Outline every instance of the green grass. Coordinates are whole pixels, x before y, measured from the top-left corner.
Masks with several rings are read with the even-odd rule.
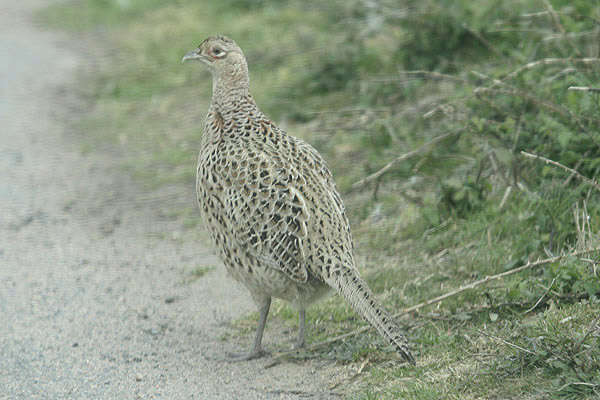
[[[54,26],[99,38],[100,58],[95,76],[83,76],[80,95],[94,105],[92,112],[72,124],[81,134],[82,152],[111,150],[120,154],[120,167],[151,189],[165,185],[194,185],[194,168],[203,121],[212,88],[209,73],[197,65],[181,65],[178,60],[206,36],[217,33],[230,35],[243,47],[249,61],[253,94],[262,109],[291,133],[309,140],[328,160],[348,208],[362,274],[388,308],[399,311],[489,275],[500,273],[532,260],[600,244],[600,195],[596,189],[557,167],[522,156],[522,150],[555,160],[594,180],[600,175],[600,99],[597,93],[568,91],[569,86],[597,86],[600,76],[598,53],[600,2],[551,0],[554,12],[542,0],[474,1],[371,2],[369,8],[359,1],[268,1],[232,0],[211,2],[114,0],[88,0],[48,7],[38,18]],[[465,292],[403,318],[418,359],[417,367],[397,367],[390,349],[372,332],[294,356],[326,358],[366,364],[358,379],[362,391],[347,396],[366,399],[591,398],[600,396],[600,358],[598,322],[600,284],[597,253],[544,265]],[[335,295],[308,310],[308,341],[316,342],[363,326],[359,317]],[[353,185],[389,162],[439,136],[457,129],[461,132],[396,163],[379,178],[355,189]],[[274,314],[295,329],[298,315],[284,303],[274,303]],[[239,323],[240,332],[251,334],[254,314]],[[188,222],[182,229],[198,229],[199,221]],[[195,279],[208,271],[201,267],[190,274]],[[194,210],[176,211],[189,217]]]
[[[191,284],[216,268],[211,265],[209,266],[198,266],[184,269],[184,274],[185,278],[183,279],[182,283],[187,284]]]

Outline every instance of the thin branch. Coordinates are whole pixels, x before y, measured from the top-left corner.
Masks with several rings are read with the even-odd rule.
[[[502,273],[486,277],[459,288],[453,291],[408,308],[392,316],[396,318],[415,311],[427,306],[437,303],[463,292],[492,281],[497,280],[516,273],[538,266],[555,262],[560,260],[569,256],[577,256],[590,253],[597,251],[600,251],[600,247],[597,248],[581,251],[574,252],[528,263],[519,267],[506,271]]]
[[[463,78],[452,75],[439,73],[425,70],[411,70],[407,71],[401,71],[401,74],[410,75],[420,75],[438,79],[454,80],[455,81],[466,82],[467,80]]]
[[[391,169],[396,163],[419,154],[439,142],[449,137],[462,133],[467,127],[461,127],[461,128],[451,131],[445,134],[439,136],[424,144],[418,148],[402,155],[394,159],[387,164],[381,169],[365,178],[362,179],[353,184],[353,189],[359,188],[367,183],[377,179]]]
[[[534,310],[541,302],[547,295],[550,291],[556,280],[556,277],[555,277],[548,286],[543,294],[537,301],[534,305],[522,313],[522,314],[526,314]]]
[[[506,86],[506,89],[495,89],[491,87],[495,84],[504,83],[496,79],[495,79],[493,84],[488,87],[479,87],[474,90],[475,94],[483,93],[504,94],[516,96],[523,98],[525,98],[533,103],[541,106],[556,112],[565,117],[573,117],[573,114],[567,108],[545,101],[534,96],[521,90],[515,88],[511,86]],[[588,117],[579,117],[587,120],[592,120],[592,118]]]
[[[581,157],[576,164],[573,169],[576,170],[580,167],[584,160],[589,154],[590,150],[587,150]],[[571,173],[567,179],[562,183],[561,187],[566,187],[570,182],[575,175]]]
[[[498,210],[502,210],[508,199],[511,193],[513,188],[512,185],[508,185],[510,186],[507,186],[504,194],[498,207]]]
[[[578,385],[581,386],[585,386],[593,388],[594,388],[600,385],[598,384],[594,384],[587,382],[571,382],[564,384],[553,392],[558,392],[564,389],[569,386],[574,386]]]
[[[482,330],[478,329],[477,332],[491,338],[500,342],[510,347],[514,348],[532,355],[535,355],[536,353],[529,350],[513,343],[507,341],[501,338],[488,333]]]
[[[394,143],[399,143],[401,142],[393,128],[388,120],[383,120],[383,124],[386,130],[391,139]]]
[[[501,178],[501,179],[507,187],[511,185],[509,181],[500,170],[498,161],[494,151],[490,150],[489,152],[488,150],[488,157],[489,159],[495,174]]]
[[[527,18],[545,16],[551,13],[548,11],[541,11],[539,12],[529,13],[525,13],[520,15],[521,18]],[[570,14],[565,14],[568,15]]]
[[[427,119],[431,117],[439,110],[443,110],[448,107],[452,106],[459,103],[463,103],[475,96],[475,94],[471,94],[464,97],[456,99],[454,99],[448,102],[439,104],[435,106],[435,107],[423,114],[423,119]]]
[[[561,23],[557,14],[550,2],[547,0],[543,0],[548,10],[552,16],[554,22],[560,32],[564,34],[566,32],[565,29]]]
[[[521,154],[531,158],[538,159],[543,161],[547,164],[551,164],[560,168],[564,169],[565,171],[569,172],[579,179],[587,183],[592,186],[597,190],[600,191],[600,186],[597,182],[586,177],[575,170],[571,168],[565,166],[557,162],[538,155],[533,154],[525,152],[526,151],[521,151]]]
[[[139,197],[131,199],[117,199],[116,196],[112,196],[111,198],[107,199],[112,205],[122,205],[129,204],[142,205],[153,204],[162,202],[169,201],[175,198],[184,198],[193,192],[186,189],[183,190],[179,189],[178,190],[174,190],[162,192],[147,196]]]
[[[408,308],[393,315],[393,319],[404,315],[418,310],[425,307],[442,301],[458,294],[494,280],[497,280],[516,273],[542,265],[555,262],[570,256],[578,256],[600,251],[600,247],[591,249],[578,251],[550,258],[528,263],[519,267],[495,275],[489,276],[461,287],[451,292],[445,294]],[[300,351],[312,351],[329,344],[351,337],[358,335],[371,329],[370,325],[366,325],[353,331],[319,342],[313,343],[303,349],[296,349],[285,351],[275,354],[276,358],[296,353]]]
[[[297,353],[303,351],[313,351],[326,345],[340,341],[345,339],[351,337],[361,334],[371,329],[371,325],[365,325],[365,326],[350,332],[319,342],[314,343],[304,348],[293,349],[279,352],[274,354],[274,357],[283,357],[288,355]]]
[[[600,58],[596,57],[589,57],[587,58],[577,58],[573,59],[567,58],[547,58],[531,62],[515,70],[504,77],[501,81],[505,81],[512,78],[526,70],[532,69],[540,65],[545,65],[561,63],[580,63],[587,64],[600,63]]]
[[[479,87],[474,90],[476,94],[478,90],[483,91],[489,90],[498,85],[500,85],[520,74],[525,71],[535,68],[541,65],[562,64],[567,64],[569,63],[574,64],[578,63],[587,64],[596,64],[600,63],[600,57],[586,57],[584,58],[547,58],[530,62],[518,68],[505,76],[501,79],[494,79],[491,85],[487,87]],[[465,102],[474,96],[474,93],[465,97],[453,100],[449,102],[437,105],[432,109],[424,114],[423,117],[427,119],[445,106],[461,102]],[[564,114],[561,109],[560,113]],[[485,77],[487,79],[491,79],[486,77]]]
[[[555,34],[548,35],[543,38],[542,37],[542,41],[547,42],[557,40],[568,40],[572,42],[574,40],[572,39],[583,38],[581,37],[596,35],[596,32],[593,30],[589,30],[591,31],[586,31],[577,33]]]
[[[600,328],[597,324],[600,319],[600,315],[599,315],[591,322],[584,336],[577,342],[573,348],[573,353],[578,353],[579,349],[581,346],[593,332],[600,329]]]
[[[498,56],[501,57],[505,57],[505,55],[488,41],[481,33],[475,30],[465,23],[464,24],[463,22],[462,27],[468,31],[478,40],[486,47],[489,49]]]
[[[374,107],[370,108],[356,107],[343,107],[345,108],[332,109],[328,109],[316,111],[312,111],[307,114],[314,115],[333,113],[337,114],[342,113],[363,113],[367,111],[374,112],[374,113],[381,112],[387,112],[392,111],[392,107]]]
[[[516,96],[527,99],[535,104],[539,105],[558,113],[566,117],[572,118],[583,132],[587,132],[586,127],[582,124],[580,120],[584,120],[590,122],[597,122],[596,118],[579,115],[573,113],[567,108],[538,98],[523,90],[515,88],[515,87],[505,82],[508,76],[500,80],[500,79],[491,78],[477,71],[472,71],[472,73],[483,79],[491,80],[493,82],[488,86],[480,86],[474,89],[473,93],[478,96],[481,93],[485,93],[504,94]],[[496,86],[500,86],[504,89],[497,89]]]
[[[590,20],[597,24],[600,24],[600,20],[588,15],[574,14],[569,12],[565,12],[555,11],[556,14],[566,16],[575,19],[575,20],[586,19]],[[541,12],[529,13],[521,14],[520,17],[523,18],[542,17],[550,14],[550,11],[539,11]]]
[[[569,85],[568,90],[576,91],[580,91],[597,92],[595,93],[600,92],[600,88],[584,87],[574,86],[570,86]]]

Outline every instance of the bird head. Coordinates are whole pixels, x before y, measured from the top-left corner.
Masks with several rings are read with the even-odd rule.
[[[199,61],[206,65],[213,75],[218,78],[228,80],[247,76],[248,73],[246,61],[241,49],[230,37],[214,35],[207,38],[195,49],[189,52],[182,58],[182,62],[193,60]]]

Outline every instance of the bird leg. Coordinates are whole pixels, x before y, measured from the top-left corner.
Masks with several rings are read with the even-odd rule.
[[[304,347],[305,343],[305,326],[306,312],[304,309],[300,309],[299,312],[299,326],[298,337],[296,342],[293,346],[293,349],[296,349]]]
[[[228,361],[244,361],[259,358],[265,354],[262,348],[262,337],[270,307],[271,302],[271,298],[267,298],[263,304],[259,311],[259,319],[256,333],[252,348],[250,350],[248,353],[238,354],[229,355]]]

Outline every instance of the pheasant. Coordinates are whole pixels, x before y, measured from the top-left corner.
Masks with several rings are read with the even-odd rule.
[[[213,95],[206,119],[199,154],[196,185],[200,211],[212,241],[230,276],[245,285],[259,309],[259,319],[254,342],[249,352],[234,358],[242,361],[263,356],[262,337],[272,298],[279,298],[289,302],[299,310],[299,330],[295,348],[305,345],[305,311],[308,306],[323,296],[332,288],[341,294],[358,314],[371,324],[406,361],[415,363],[406,338],[400,328],[372,293],[355,266],[352,237],[342,200],[337,190],[331,173],[321,155],[308,143],[286,133],[260,111],[250,92],[247,62],[239,46],[229,37],[212,35],[183,57],[182,61],[197,60],[209,68],[213,79]]]

